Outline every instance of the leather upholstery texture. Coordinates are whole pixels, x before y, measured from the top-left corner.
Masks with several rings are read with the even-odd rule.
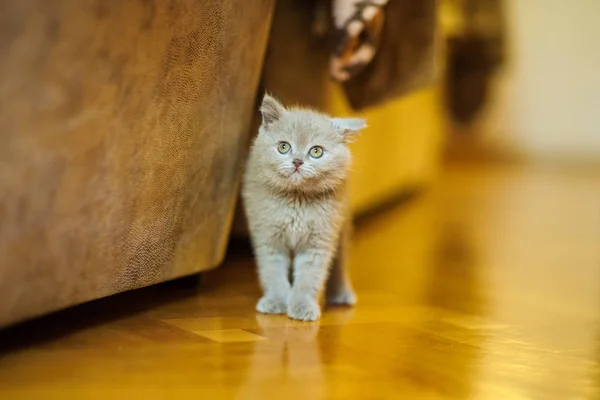
[[[124,1],[88,0],[5,0],[0,6],[0,327],[89,300],[171,279],[216,266],[222,259],[229,231],[254,110],[258,86],[275,0],[138,0]]]

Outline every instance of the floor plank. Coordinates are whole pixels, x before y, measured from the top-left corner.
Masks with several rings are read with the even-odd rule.
[[[253,307],[259,295],[251,258],[243,253],[231,253],[223,267],[206,275],[201,285],[163,285],[101,300],[0,333],[0,397],[4,399],[35,398],[143,398],[338,399],[353,398],[376,399],[600,399],[600,172],[523,167],[455,165],[448,168],[434,188],[407,203],[360,222],[355,233],[351,271],[360,298],[357,308],[327,309],[319,323],[294,322],[284,316],[257,315]]]

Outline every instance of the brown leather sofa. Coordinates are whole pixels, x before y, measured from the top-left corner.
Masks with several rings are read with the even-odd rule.
[[[340,116],[352,112],[339,85],[328,80],[328,40],[311,38],[310,25],[316,0],[279,0],[275,11],[275,0],[145,0],[110,2],[103,0],[5,0],[0,7],[0,288],[0,327],[90,300],[209,269],[222,262],[233,216],[245,152],[253,130],[259,81],[287,103],[303,103]],[[415,183],[423,185],[433,176],[441,126],[436,110],[437,92],[435,88],[361,111],[371,126],[355,147],[356,166],[353,178],[352,203],[355,210],[363,210]],[[435,15],[428,14],[429,27]],[[416,68],[403,68],[405,74]],[[409,2],[424,0],[391,0]]]
[[[0,327],[75,304],[214,267],[222,260],[237,192],[238,180],[249,131],[274,4],[274,0],[158,0],[109,2],[101,0],[5,0],[0,8],[0,215]]]

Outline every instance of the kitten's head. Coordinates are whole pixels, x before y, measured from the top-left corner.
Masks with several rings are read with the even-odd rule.
[[[277,190],[284,192],[320,193],[333,190],[347,178],[351,157],[347,144],[362,128],[366,127],[364,119],[354,119],[332,118],[310,110],[295,108],[287,109],[271,96],[265,95],[260,109],[262,116],[262,124],[254,144],[253,156],[259,167],[259,174],[257,178]]]

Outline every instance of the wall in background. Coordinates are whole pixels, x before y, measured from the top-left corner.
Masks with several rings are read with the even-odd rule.
[[[506,0],[508,48],[508,61],[495,83],[496,92],[481,120],[481,125],[485,141],[511,148],[527,155],[568,159],[587,159],[600,157],[600,46],[598,42],[600,35],[600,0]]]

